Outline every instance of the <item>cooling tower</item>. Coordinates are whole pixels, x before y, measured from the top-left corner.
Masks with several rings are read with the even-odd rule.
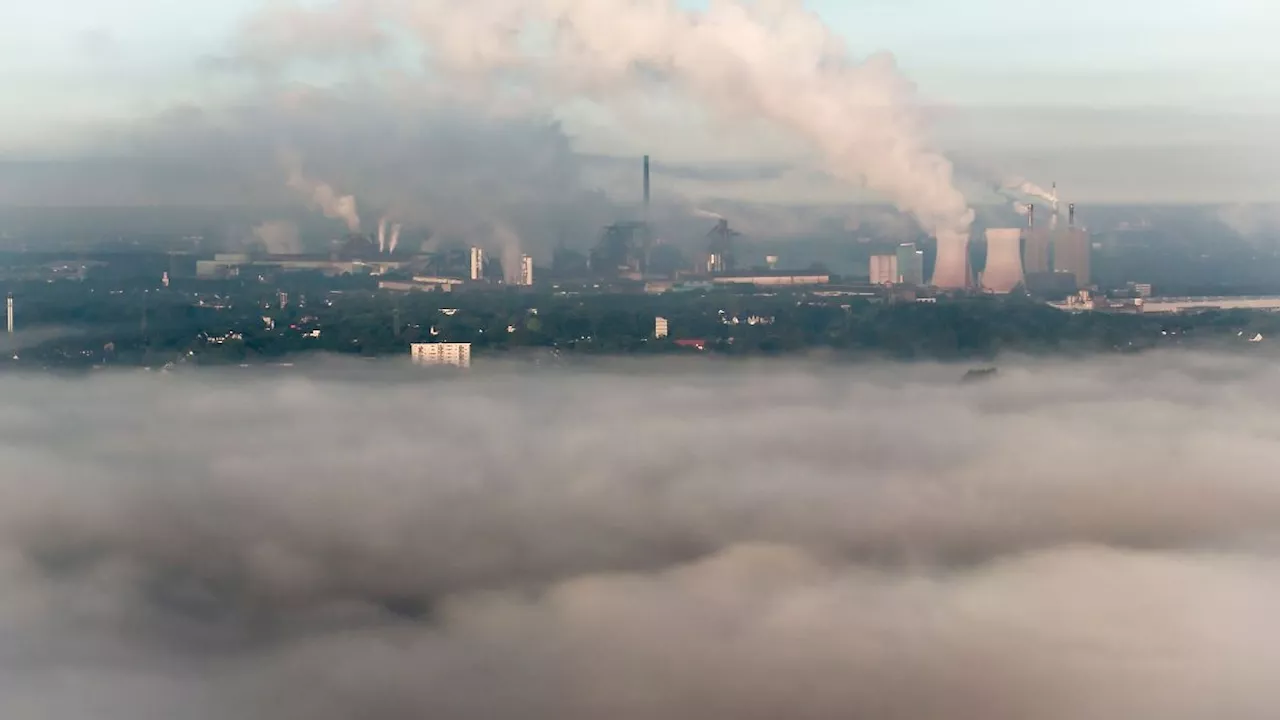
[[[956,290],[969,288],[971,276],[968,253],[968,238],[957,238],[946,240],[939,239],[937,246],[937,254],[932,281],[933,286],[941,289]]]
[[[987,250],[987,259],[982,278],[982,286],[984,291],[1006,295],[1025,282],[1021,257],[1021,241],[1022,231],[1018,228],[1001,228],[986,230]]]

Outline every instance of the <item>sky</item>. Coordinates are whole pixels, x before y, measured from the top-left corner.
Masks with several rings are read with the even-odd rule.
[[[1280,197],[1280,185],[1267,177],[1280,148],[1269,132],[1280,112],[1280,49],[1268,29],[1280,25],[1280,10],[1267,0],[1223,0],[1180,4],[1175,12],[1165,0],[1021,0],[811,0],[807,4],[860,55],[888,49],[927,102],[938,107],[934,135],[958,163],[989,163],[1025,175],[1065,177],[1078,186],[1080,198],[1142,199],[1163,193],[1173,200],[1222,200],[1249,193],[1251,202]],[[7,157],[43,155],[63,150],[98,123],[144,120],[182,103],[201,105],[235,96],[242,80],[210,69],[210,58],[226,57],[244,18],[276,2],[269,0],[172,1],[168,0],[48,0],[0,3],[0,83],[6,90],[6,111],[0,119],[0,153]],[[767,159],[770,142],[717,144],[712,134],[670,132],[670,128],[617,128],[565,112],[584,152],[629,154],[643,149],[676,161],[703,162]],[[1133,190],[1162,184],[1185,164],[1203,170],[1201,181],[1177,181],[1150,193]],[[1131,161],[1113,156],[1116,148],[1136,148]],[[1178,147],[1186,151],[1179,162],[1167,157]],[[1098,166],[1094,154],[1115,160]]]

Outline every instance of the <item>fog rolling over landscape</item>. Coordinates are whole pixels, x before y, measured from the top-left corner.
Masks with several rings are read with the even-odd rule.
[[[986,383],[960,383],[955,366],[623,363],[538,374],[494,372],[426,382],[398,368],[362,362],[284,377],[264,371],[101,374],[77,381],[13,375],[0,380],[3,476],[0,480],[0,697],[7,717],[43,720],[438,718],[816,718],[1133,719],[1274,718],[1279,710],[1273,677],[1280,571],[1275,541],[1280,511],[1273,461],[1280,443],[1280,371],[1267,359],[1181,353],[1098,363],[1012,362]]]

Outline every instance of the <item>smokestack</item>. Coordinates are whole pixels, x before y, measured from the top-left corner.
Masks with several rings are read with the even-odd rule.
[[[1069,227],[1074,228],[1075,226],[1075,204],[1071,202],[1068,206],[1068,223]]]
[[[1035,225],[1035,203],[1031,203],[1027,205],[1028,223],[1028,229],[1034,229]]]
[[[646,219],[647,221],[651,198],[650,189],[650,155],[645,155],[643,159],[643,194]]]
[[[14,333],[14,300],[11,292],[7,297],[7,331],[10,335]]]

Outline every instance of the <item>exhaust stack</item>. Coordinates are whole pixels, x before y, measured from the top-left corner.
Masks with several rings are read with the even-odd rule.
[[[651,199],[650,186],[650,156],[645,155],[643,159],[643,197],[646,216],[647,217]]]

